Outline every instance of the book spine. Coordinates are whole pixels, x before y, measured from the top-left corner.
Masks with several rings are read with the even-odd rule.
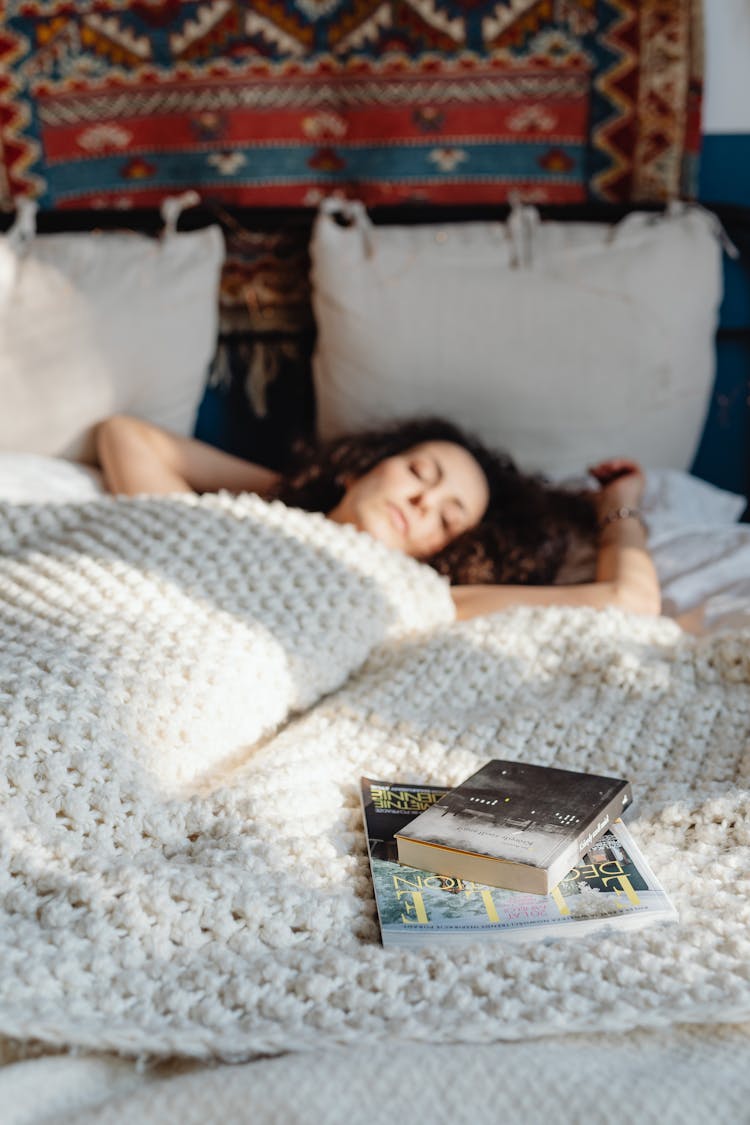
[[[617,792],[598,814],[593,823],[589,823],[554,862],[550,867],[548,873],[548,894],[569,871],[578,865],[581,859],[592,846],[619,817],[624,810],[628,808],[632,800],[632,789],[628,781]]]
[[[623,811],[629,807],[632,801],[632,791],[631,786],[628,781],[612,798],[601,811],[593,825],[582,831],[576,842],[576,848],[575,863],[579,860],[602,835],[612,823],[620,817]]]

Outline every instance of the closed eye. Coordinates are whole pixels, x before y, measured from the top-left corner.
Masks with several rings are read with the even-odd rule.
[[[465,521],[463,507],[458,501],[452,501],[445,505],[441,512],[441,521],[444,531],[454,537],[462,533],[465,528]]]
[[[442,473],[438,464],[432,458],[422,457],[413,459],[409,463],[409,468],[412,473],[420,482],[431,486],[437,483],[441,478]]]

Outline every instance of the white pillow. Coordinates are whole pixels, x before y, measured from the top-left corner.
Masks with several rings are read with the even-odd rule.
[[[56,458],[34,454],[0,452],[0,500],[18,503],[73,502],[92,500],[106,493],[101,473],[92,467]]]
[[[533,208],[515,208],[508,222],[373,227],[361,205],[329,201],[317,217],[312,243],[313,304],[319,331],[314,366],[319,432],[324,437],[415,414],[440,414],[469,428],[494,447],[508,450],[525,469],[573,471],[615,453],[633,456],[652,466],[687,469],[698,444],[714,374],[714,335],[721,294],[721,250],[713,217],[697,208],[674,210],[663,216],[635,212],[618,224],[541,222]],[[350,225],[340,226],[333,212],[346,206]]]
[[[677,529],[722,527],[734,524],[740,519],[747,505],[746,497],[719,487],[681,470],[649,468],[645,474],[645,486],[640,508],[646,519],[650,536]],[[548,473],[548,479],[569,489],[590,489],[598,487],[591,476],[560,471]]]
[[[91,426],[113,412],[129,412],[185,435],[191,434],[218,332],[218,284],[225,249],[220,229],[216,226],[184,234],[171,229],[159,240],[135,233],[91,233],[50,235],[23,237],[28,212],[8,236],[0,237],[0,449],[88,459],[92,453]]]
[[[735,524],[744,512],[747,502],[744,496],[725,490],[684,472],[673,470],[649,470],[646,475],[646,485],[641,508],[645,516],[652,536],[663,532],[690,527],[715,528]]]

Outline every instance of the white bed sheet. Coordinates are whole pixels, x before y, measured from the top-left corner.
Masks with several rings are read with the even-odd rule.
[[[744,1122],[750,1097],[750,1025],[682,1025],[660,1031],[643,1030],[605,1036],[575,1035],[516,1043],[446,1045],[382,1043],[282,1056],[233,1065],[211,1065],[176,1061],[140,1071],[135,1063],[116,1058],[56,1056],[18,1062],[0,1071],[0,1119],[4,1125],[150,1125],[202,1125],[218,1121],[242,1125],[391,1125],[400,1107],[416,1125],[471,1125],[478,1120],[502,1121],[507,1125],[540,1125],[551,1120],[567,1125],[588,1121],[646,1125],[702,1125],[707,1122]]]
[[[717,488],[684,472],[653,470],[648,475],[643,507],[650,530],[649,543],[662,588],[663,612],[672,617],[691,616],[694,626],[705,632],[750,624],[750,524],[737,523],[745,508],[745,497]]]
[[[643,508],[650,529],[650,547],[662,588],[664,614],[677,618],[689,617],[692,629],[705,632],[750,624],[750,524],[737,524],[746,504],[744,497],[715,487],[686,473],[673,470],[649,470]],[[89,467],[63,460],[30,454],[0,453],[0,499],[22,502],[86,501],[104,492],[101,474]]]

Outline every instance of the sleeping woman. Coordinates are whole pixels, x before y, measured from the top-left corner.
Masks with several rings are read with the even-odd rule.
[[[451,423],[438,419],[417,420],[340,438],[318,448],[301,450],[285,476],[192,439],[181,437],[130,416],[116,415],[99,424],[96,434],[97,457],[109,492],[126,495],[216,491],[251,492],[352,525],[390,546],[431,565],[449,579],[459,620],[519,605],[613,606],[647,615],[660,613],[660,585],[647,548],[647,534],[638,510],[644,487],[644,475],[637,463],[624,459],[608,460],[588,469],[599,487],[572,493],[520,472],[508,456],[492,452]],[[572,554],[591,546],[595,560],[591,580],[566,584],[565,573]]]

